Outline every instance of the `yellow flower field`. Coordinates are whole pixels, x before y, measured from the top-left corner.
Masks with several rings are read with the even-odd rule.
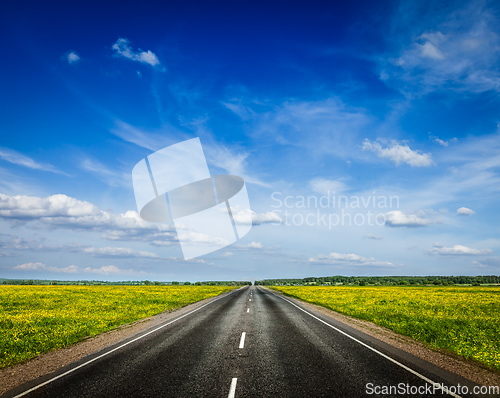
[[[215,296],[235,288],[227,286],[25,286],[0,286],[0,368],[10,366],[49,351],[58,349],[86,338],[117,327],[164,311],[178,308],[203,299]]]
[[[492,368],[500,370],[500,287],[329,287],[302,287],[275,286],[271,288],[293,297],[328,308],[346,315],[370,321],[399,333],[427,343],[432,347],[446,349],[466,358],[473,359]]]

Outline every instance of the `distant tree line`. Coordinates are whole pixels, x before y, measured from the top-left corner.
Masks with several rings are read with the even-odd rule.
[[[155,286],[178,285],[193,285],[200,286],[204,285],[215,286],[238,286],[251,285],[251,281],[207,281],[191,283],[192,282],[179,282],[175,281],[169,282],[151,281],[147,280],[141,281],[120,281],[116,282],[92,280],[80,280],[76,281],[54,280],[28,279],[8,279],[0,278],[0,283],[4,285],[87,285],[150,285]]]
[[[313,285],[327,286],[336,285],[380,286],[402,286],[406,285],[410,286],[425,285],[470,285],[475,286],[491,284],[500,284],[500,276],[489,275],[487,276],[388,276],[379,276],[361,277],[349,276],[311,277],[300,279],[270,279],[255,281],[255,285],[288,285],[292,286]]]

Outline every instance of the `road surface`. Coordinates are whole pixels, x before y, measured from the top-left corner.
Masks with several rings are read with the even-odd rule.
[[[428,397],[443,396],[473,396],[461,394],[445,394],[439,389],[429,392],[433,381],[448,386],[466,385],[472,393],[473,384],[327,317],[305,308],[298,302],[261,287],[252,286],[238,289],[148,331],[78,361],[60,370],[7,392],[5,397],[179,397],[324,397],[405,396]],[[375,395],[384,387],[404,389],[392,393]]]

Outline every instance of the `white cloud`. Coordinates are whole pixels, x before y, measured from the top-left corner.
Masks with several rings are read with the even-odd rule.
[[[46,266],[45,264],[37,262],[38,263],[31,263],[31,262],[12,267],[13,270],[32,271],[56,272],[67,273],[78,273],[79,269],[76,265],[72,265],[63,268],[53,267]]]
[[[383,236],[372,234],[366,234],[368,235],[364,235],[363,238],[368,239],[376,240],[380,240],[384,238]]]
[[[224,253],[221,255],[224,257],[229,257],[234,255],[234,253],[228,251]]]
[[[452,142],[454,143],[458,141],[457,138],[454,138],[448,141],[443,141],[445,140],[440,139],[437,137],[436,136],[433,140],[433,142],[435,142],[445,147],[447,147],[450,145],[448,144]]]
[[[427,251],[428,254],[434,254],[455,256],[464,255],[484,255],[491,254],[493,250],[487,249],[475,249],[460,245],[455,245],[452,247],[446,247],[440,243],[436,242],[431,250]]]
[[[43,238],[39,241],[34,239],[24,239],[14,235],[0,234],[0,247],[23,251],[63,251],[83,253],[98,257],[109,257],[132,258],[158,258],[158,255],[150,252],[142,251],[135,251],[129,248],[117,247],[91,247],[79,244],[52,245],[43,243],[44,239]]]
[[[240,249],[262,249],[264,246],[259,242],[252,242],[246,245],[243,245],[237,244],[233,246]]]
[[[431,154],[420,153],[419,151],[410,149],[407,145],[401,145],[395,141],[391,141],[391,146],[386,148],[382,147],[380,143],[375,141],[371,142],[367,139],[364,140],[362,148],[365,151],[373,151],[378,157],[388,159],[395,163],[396,165],[407,164],[413,167],[430,167],[433,163]]]
[[[129,258],[133,257],[140,258],[158,258],[158,255],[156,254],[144,251],[135,251],[128,248],[112,247],[103,247],[101,248],[90,247],[82,249],[82,252],[90,254],[94,256],[103,257],[124,257]]]
[[[45,164],[36,162],[32,159],[14,150],[7,148],[0,147],[0,157],[6,161],[15,164],[29,168],[39,170],[48,171],[59,174],[68,175],[53,166],[49,164]]]
[[[131,210],[117,216],[98,209],[95,205],[72,198],[65,195],[54,195],[47,198],[20,196],[9,196],[0,194],[0,217],[18,222],[25,222],[30,229],[51,228],[86,229],[103,232],[101,238],[113,241],[136,241],[147,242],[155,246],[179,245],[179,238],[188,243],[196,245],[216,244],[222,246],[230,243],[221,238],[216,238],[203,234],[191,231],[179,224],[176,230],[173,225],[165,223],[152,223],[142,220],[137,212]],[[25,240],[15,237],[11,237],[9,242],[5,240],[6,235],[0,235],[0,247],[6,247],[22,250],[48,251],[53,250],[80,252],[102,257],[151,258],[159,258],[156,254],[144,251],[134,251],[128,248],[114,247],[97,248],[78,245],[51,246],[41,242],[32,240]],[[263,215],[258,222],[281,222],[280,217],[269,219],[267,215]]]
[[[76,52],[73,51],[69,51],[65,56],[66,59],[69,64],[73,64],[78,62],[79,60],[80,62],[80,58]]]
[[[354,254],[345,254],[333,252],[327,255],[321,254],[317,255],[319,256],[308,258],[310,263],[338,265],[357,266],[366,266],[389,267],[395,267],[394,263],[377,261],[372,257],[368,258]]]
[[[202,244],[200,245],[207,244],[222,245],[226,246],[231,243],[226,240],[219,237],[215,237],[215,238],[205,234],[196,232],[182,232],[178,234],[178,239],[184,242],[191,244]]]
[[[337,180],[330,180],[322,178],[317,178],[310,180],[309,185],[311,189],[318,193],[325,195],[329,193],[339,193],[343,192],[346,188],[345,184],[341,181]]]
[[[114,274],[112,275],[123,274],[147,274],[146,272],[142,271],[136,271],[132,269],[124,270],[126,269],[121,269],[117,267],[114,265],[110,265],[106,266],[103,266],[99,268],[95,268],[87,267],[82,269],[83,272],[88,273],[100,274],[105,275],[109,275]]]
[[[252,212],[252,224],[255,225],[260,225],[268,223],[276,224],[280,224],[283,223],[283,219],[276,213],[274,212],[258,213]],[[234,217],[235,222],[238,222],[238,214],[233,214],[233,219]]]
[[[250,216],[253,225],[260,225],[269,223],[276,224],[281,224],[284,220],[275,212],[257,213],[249,209],[242,209],[238,206],[234,207],[231,207],[231,211],[234,220],[236,224],[241,225],[246,225],[250,223]]]
[[[150,223],[142,220],[136,211],[128,211],[123,214],[115,215],[100,210],[93,204],[60,194],[45,198],[22,196],[9,196],[0,194],[0,218],[29,223],[28,228],[54,228],[87,229],[103,232],[102,238],[114,241],[128,241],[132,240],[141,241],[168,241],[175,242],[177,237],[173,226],[165,223]]]
[[[131,49],[129,40],[123,38],[119,38],[116,43],[111,48],[116,51],[116,54],[135,61],[149,64],[154,67],[160,64],[160,62],[157,57],[153,52],[149,51],[143,51],[140,49],[136,52]]]
[[[46,217],[74,217],[97,216],[101,213],[97,207],[91,203],[75,199],[62,194],[53,195],[46,198],[32,197],[22,195],[8,196],[0,193],[0,217],[6,218],[25,219],[38,219]]]
[[[462,208],[457,209],[457,215],[465,216],[469,216],[475,214],[476,214],[476,212],[470,209],[465,207],[460,207]]]
[[[51,267],[46,265],[42,263],[26,263],[10,268],[14,270],[27,271],[38,271],[58,273],[70,273],[74,274],[81,273],[90,273],[106,275],[115,274],[146,274],[142,271],[136,271],[132,269],[124,270],[126,269],[121,269],[113,265],[103,266],[99,268],[90,268],[92,267],[81,268],[75,265],[71,265],[67,267]]]
[[[385,214],[386,221],[385,224],[390,227],[422,227],[439,222],[424,218],[425,215],[422,211],[417,214],[406,214],[401,211],[397,210],[396,211],[392,211]]]
[[[429,40],[422,45],[416,43],[416,47],[419,49],[422,56],[428,58],[434,59],[441,60],[445,58],[439,49],[433,45]]]
[[[222,102],[222,104],[245,121],[250,119],[256,115],[256,114],[250,107],[246,106],[240,101],[233,100],[233,102]]]

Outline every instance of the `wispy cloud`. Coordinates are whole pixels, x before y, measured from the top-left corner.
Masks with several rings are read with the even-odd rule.
[[[373,126],[374,119],[365,109],[350,107],[338,98],[328,98],[323,100],[313,101],[286,101],[258,113],[253,111],[247,113],[251,115],[249,130],[252,136],[260,142],[300,148],[300,152],[305,150],[315,155],[332,155],[342,159],[356,157],[356,144],[359,134],[369,126]],[[237,114],[239,110],[233,109]],[[250,105],[246,105],[249,110]]]
[[[317,177],[308,182],[312,190],[320,194],[336,193],[338,194],[342,192],[347,188],[344,182],[340,180],[333,180]]]
[[[64,57],[69,64],[74,64],[80,61],[80,57],[76,52],[72,51],[71,51],[67,53],[66,53]]]
[[[379,235],[371,234],[366,234],[368,235],[364,235],[363,238],[366,239],[377,240],[381,240],[385,237]]]
[[[431,154],[420,153],[419,151],[410,149],[409,145],[402,145],[393,140],[389,146],[384,148],[378,141],[371,142],[367,139],[363,142],[362,149],[365,151],[372,151],[380,158],[388,159],[395,163],[396,165],[407,164],[413,167],[430,167],[433,163]]]
[[[132,50],[130,46],[130,41],[124,38],[119,38],[116,43],[112,47],[112,49],[115,50],[117,55],[139,62],[148,64],[154,67],[159,65],[160,62],[155,54],[149,50],[147,51],[143,51],[140,49],[137,51]]]
[[[84,273],[89,273],[105,275],[134,274],[147,274],[142,271],[136,271],[132,269],[121,269],[113,265],[103,266],[99,268],[95,268],[89,267],[82,268],[75,265],[71,265],[67,267],[56,267],[48,266],[42,263],[36,262],[38,263],[27,263],[18,265],[11,268],[13,270],[32,272],[35,271],[39,271],[55,273],[69,273],[73,274]]]
[[[81,161],[80,166],[81,168],[94,174],[100,179],[111,186],[116,187],[120,186],[131,187],[132,183],[130,173],[112,170],[97,160],[86,157]]]
[[[384,262],[378,261],[372,257],[369,258],[354,254],[347,254],[333,252],[327,255],[321,254],[317,255],[319,256],[309,258],[308,263],[324,264],[339,265],[358,267],[362,266],[389,267],[395,267],[396,265],[390,262]]]
[[[67,267],[58,268],[60,267],[51,267],[39,262],[35,263],[29,262],[31,263],[26,263],[22,264],[12,267],[13,270],[30,271],[43,271],[50,272],[71,273],[75,273],[79,272],[79,268],[73,264]]]
[[[134,144],[140,147],[148,149],[152,151],[156,151],[165,147],[193,137],[170,125],[164,125],[160,130],[149,130],[136,127],[120,120],[115,120],[115,126],[109,131],[113,134],[126,141]]]
[[[458,141],[457,138],[454,138],[448,141],[443,141],[445,140],[440,139],[437,137],[430,137],[433,138],[433,142],[437,143],[442,146],[447,147],[448,147],[450,143],[455,143]]]
[[[235,247],[241,249],[262,249],[265,247],[259,242],[251,242],[251,243],[244,245],[238,244],[232,245]]]
[[[88,247],[81,250],[83,253],[87,253],[99,257],[111,257],[134,258],[158,258],[158,255],[154,253],[143,251],[135,251],[129,248],[113,247],[101,247],[103,248]]]
[[[491,258],[487,258],[473,261],[472,264],[480,268],[500,268],[500,257],[489,257]]]
[[[482,92],[490,90],[500,90],[500,72],[497,67],[500,57],[500,39],[498,28],[499,24],[496,11],[488,8],[487,3],[482,1],[470,1],[446,15],[435,13],[422,21],[420,17],[413,27],[413,32],[406,37],[411,37],[410,41],[401,42],[398,51],[386,59],[381,72],[381,79],[397,87],[408,96],[425,93],[441,89],[450,89],[460,91]],[[422,34],[422,25],[428,26]],[[394,18],[402,18],[399,14]]]
[[[191,133],[185,132],[173,126],[166,124],[160,129],[154,131],[138,128],[117,119],[115,127],[110,131],[115,135],[126,141],[150,150],[155,151],[163,148],[194,137],[195,136],[201,137],[204,151],[208,164],[224,170],[230,174],[242,177],[246,182],[264,186],[270,186],[248,172],[248,164],[247,159],[250,154],[235,146],[230,148],[217,142],[207,130],[200,127],[200,123],[190,123],[189,126],[194,129]]]
[[[461,245],[455,245],[451,247],[445,247],[442,243],[436,242],[431,250],[427,251],[428,254],[437,254],[447,256],[459,256],[463,255],[467,256],[474,255],[484,255],[494,253],[489,249],[477,249],[471,248]]]
[[[8,148],[0,147],[0,158],[8,162],[22,166],[32,169],[47,171],[55,173],[65,175],[69,175],[59,170],[55,167],[49,164],[39,163],[28,157],[14,150]]]

